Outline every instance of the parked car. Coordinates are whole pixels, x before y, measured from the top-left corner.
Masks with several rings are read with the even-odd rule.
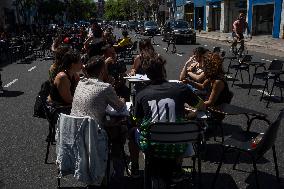
[[[163,27],[163,29],[162,36],[163,34],[162,40],[164,41],[168,41],[170,38],[172,34],[177,43],[182,42],[188,43],[189,41],[191,44],[195,44],[196,42],[196,34],[194,30],[190,28],[190,26],[188,22],[183,20],[170,20],[166,21]]]
[[[128,29],[133,30],[137,29],[138,25],[138,22],[133,20],[132,20],[128,22]]]
[[[144,26],[144,30],[143,34],[146,35],[155,35],[160,32],[158,25],[155,21],[145,21]]]

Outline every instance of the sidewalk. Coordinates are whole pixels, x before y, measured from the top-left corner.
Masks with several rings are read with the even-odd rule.
[[[267,50],[271,50],[276,51],[283,53],[284,53],[284,39],[280,39],[274,38],[273,39],[271,35],[261,35],[257,36],[252,36],[252,39],[247,41],[246,44],[248,46],[257,47],[261,47]],[[211,32],[207,32],[203,31],[199,34],[197,31],[196,36],[203,38],[211,39],[225,42],[229,40],[232,41],[231,33]]]

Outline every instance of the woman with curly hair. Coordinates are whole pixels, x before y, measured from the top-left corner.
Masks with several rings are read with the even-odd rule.
[[[207,95],[205,103],[206,107],[219,105],[223,103],[230,103],[232,97],[232,93],[229,90],[228,85],[226,81],[224,76],[223,65],[223,59],[218,54],[210,52],[205,58],[204,63],[204,69],[205,81],[202,83],[198,83],[194,81],[190,80],[187,80],[186,83],[188,83],[201,90],[202,90],[208,87],[210,89],[208,94]]]

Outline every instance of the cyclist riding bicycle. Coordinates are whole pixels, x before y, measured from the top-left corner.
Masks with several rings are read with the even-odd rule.
[[[238,42],[240,42],[241,46],[240,45],[239,53],[242,54],[242,52],[244,49],[244,37],[243,33],[247,30],[247,35],[251,34],[250,33],[249,29],[248,24],[245,19],[245,15],[244,13],[240,13],[238,18],[233,24],[233,33],[232,31],[233,42],[231,48],[234,51],[236,48]]]

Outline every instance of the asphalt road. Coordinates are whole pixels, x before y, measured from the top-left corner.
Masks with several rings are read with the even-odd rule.
[[[39,59],[29,64],[19,64],[15,63],[6,65],[1,73],[4,87],[6,91],[4,95],[0,95],[0,108],[1,112],[0,133],[0,188],[7,189],[38,188],[56,188],[56,166],[53,164],[44,164],[46,145],[45,139],[48,131],[48,124],[46,120],[32,118],[34,101],[41,84],[48,78],[48,71],[51,61],[42,61]],[[173,54],[169,52],[165,52],[166,43],[161,41],[161,36],[156,36],[155,40],[158,45],[155,45],[156,51],[166,58],[168,79],[177,79],[180,71],[185,62],[192,53],[194,48],[200,45],[211,49],[215,46],[220,46],[228,51],[228,44],[217,43],[211,40],[197,39],[198,45],[177,45],[177,53]],[[221,189],[237,188],[244,189],[251,189],[255,188],[253,173],[248,172],[253,169],[246,156],[242,156],[238,168],[243,171],[232,170],[233,158],[234,153],[227,156],[225,163],[222,167],[220,176],[216,188]],[[234,93],[232,104],[253,109],[267,114],[269,119],[273,121],[283,106],[283,102],[272,102],[269,108],[265,108],[266,101],[259,102],[259,99],[261,94],[258,90],[259,85],[263,85],[262,81],[256,81],[254,88],[250,95],[246,95],[248,91],[247,87],[248,81],[246,73],[244,73],[244,85],[236,85],[230,88]],[[202,165],[202,172],[203,188],[209,188],[212,179],[217,168],[216,164],[220,157],[220,149],[217,144],[211,142],[207,148],[207,155],[203,158]],[[260,182],[261,188],[277,189],[284,188],[284,185],[277,185],[272,157],[272,151],[268,151],[264,158],[260,160],[258,165]],[[245,127],[246,121],[245,116],[228,116],[224,121],[225,125],[225,132],[227,136]],[[284,145],[284,131],[282,122],[276,143],[276,147],[281,178],[284,183],[284,151],[282,146]],[[257,53],[250,51],[253,56],[253,61],[264,61],[268,65],[272,59],[281,59],[281,57],[270,56],[263,53]],[[121,188],[142,188],[142,180],[133,180],[125,178],[125,182]],[[62,185],[71,188],[79,187],[84,185],[77,182],[70,176],[62,178]],[[266,126],[263,122],[255,122],[252,129],[256,131],[261,131],[265,130]],[[55,158],[55,146],[52,146],[51,151],[50,162],[54,162]],[[280,96],[279,90],[275,90],[275,95]],[[224,66],[226,68],[229,62],[225,61]],[[242,84],[238,80],[236,84]],[[117,185],[112,188],[118,188]]]

